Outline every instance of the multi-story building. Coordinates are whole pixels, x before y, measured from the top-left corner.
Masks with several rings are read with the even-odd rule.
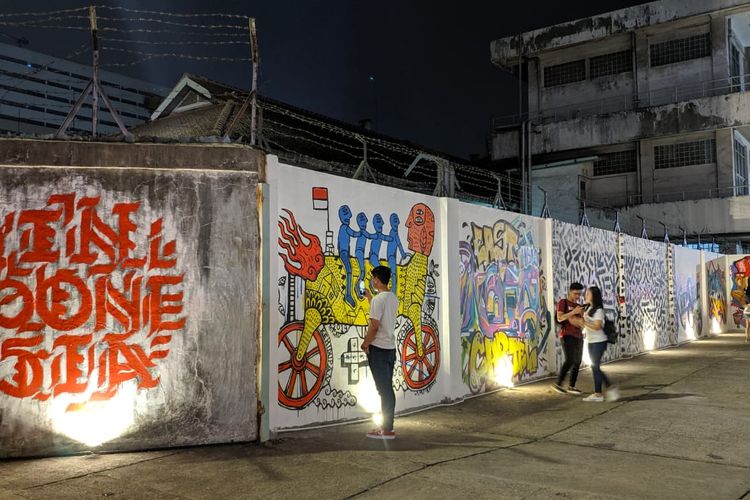
[[[0,132],[23,134],[50,134],[56,132],[92,76],[92,67],[7,44],[0,44]],[[150,116],[170,89],[101,69],[99,76],[102,87],[126,126],[130,127],[149,120]],[[69,128],[69,133],[89,134],[91,130],[92,110],[90,99],[83,106]],[[119,129],[101,100],[97,131],[103,135],[119,133]]]
[[[554,217],[580,221],[582,202],[593,208],[588,214],[592,224],[612,226],[615,210],[595,210],[599,207],[621,209],[623,230],[638,234],[642,228],[638,216],[645,218],[650,236],[662,231],[659,221],[667,225],[674,238],[681,227],[691,234],[711,235],[731,243],[750,240],[750,174],[747,167],[750,144],[750,51],[750,3],[746,0],[662,0],[549,27],[494,41],[491,48],[493,63],[519,75],[519,90],[523,98],[521,114],[493,120],[492,155],[495,164],[507,170],[518,169],[533,186],[528,209],[538,214],[542,208],[542,188],[548,191],[548,205]]]

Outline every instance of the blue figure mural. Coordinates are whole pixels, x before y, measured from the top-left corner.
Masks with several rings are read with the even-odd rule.
[[[346,280],[345,301],[354,308],[355,304],[351,291],[352,271],[350,257],[350,239],[359,237],[359,233],[349,226],[352,215],[350,208],[346,205],[342,205],[339,209],[338,213],[341,224],[338,234],[338,250],[340,259],[345,268],[346,274]]]
[[[383,241],[391,241],[392,238],[383,234],[384,221],[381,214],[377,213],[373,218],[373,226],[375,231],[372,235],[370,246],[369,261],[373,268],[380,265],[380,259],[379,261],[381,245]]]
[[[391,228],[388,236],[387,255],[388,265],[392,270],[397,268],[397,251],[400,251],[402,260],[406,257],[406,253],[402,245],[399,234],[400,219],[396,213],[392,213],[390,217],[390,222]],[[392,292],[397,295],[397,289],[398,281],[397,273],[392,273]]]
[[[358,297],[360,294],[360,283],[364,282],[365,272],[365,250],[367,241],[372,239],[374,235],[370,234],[367,230],[368,217],[361,211],[357,216],[356,220],[359,228],[355,249],[355,253],[359,267],[357,281],[356,279]]]

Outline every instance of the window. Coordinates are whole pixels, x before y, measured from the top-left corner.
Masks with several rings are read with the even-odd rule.
[[[750,194],[750,190],[748,186],[747,148],[743,143],[735,139],[734,144],[734,192],[735,196],[742,195],[746,195]]]
[[[552,66],[544,67],[544,87],[551,87],[585,80],[586,76],[585,63],[585,59],[579,60]]]
[[[742,74],[741,70],[742,62],[740,52],[734,43],[730,43],[730,72],[732,87],[732,91],[742,91]]]
[[[654,44],[650,46],[650,61],[652,67],[675,63],[688,60],[709,56],[711,55],[710,38],[710,33]]]
[[[634,150],[620,151],[609,153],[599,154],[599,159],[594,162],[593,171],[593,176],[600,176],[627,173],[637,171],[637,158],[635,149]]]
[[[625,51],[617,52],[591,58],[589,62],[590,74],[591,79],[609,75],[614,75],[632,70],[632,53],[630,49]]]
[[[716,142],[714,139],[665,145],[656,146],[654,149],[656,169],[671,168],[693,165],[702,165],[716,162]]]

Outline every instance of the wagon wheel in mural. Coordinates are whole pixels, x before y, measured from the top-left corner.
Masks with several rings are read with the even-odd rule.
[[[300,410],[306,407],[317,395],[330,378],[332,350],[328,337],[320,332],[320,328],[315,330],[301,359],[297,359],[296,353],[304,326],[304,321],[294,321],[283,326],[279,333],[278,338],[279,353],[285,361],[278,364],[278,398],[279,404],[289,409]]]
[[[401,348],[401,366],[406,385],[413,390],[423,390],[434,382],[439,368],[440,360],[440,348],[436,325],[431,321],[427,322],[423,322],[421,329],[422,335],[421,341],[422,347],[420,356],[419,338],[410,322],[408,326],[408,330],[400,344]]]

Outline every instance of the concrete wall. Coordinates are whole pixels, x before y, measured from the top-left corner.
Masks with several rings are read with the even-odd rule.
[[[571,283],[576,282],[583,284],[587,288],[595,285],[601,289],[606,314],[611,320],[620,317],[619,306],[617,298],[621,294],[618,290],[619,271],[618,266],[618,243],[616,233],[554,220],[553,224],[552,241],[552,251],[554,266],[554,303],[566,296]],[[622,356],[622,346],[618,345],[609,349],[605,355],[607,360]],[[563,362],[562,345],[557,342],[557,356],[558,366]]]
[[[450,273],[452,283],[459,283],[459,310],[451,308],[451,332],[461,332],[451,335],[450,358],[461,362],[459,367],[463,384],[454,390],[454,395],[475,394],[501,386],[548,375],[557,369],[554,357],[555,330],[551,315],[552,304],[551,275],[551,256],[548,250],[551,221],[462,203],[452,203],[449,207],[456,216],[450,226],[458,229],[458,241],[452,245]]]
[[[740,196],[741,197],[721,198],[647,204],[624,208],[622,213],[623,231],[637,234],[640,230],[640,223],[635,216],[639,215],[650,220],[668,221],[672,227],[680,226],[686,228],[688,234],[697,234],[703,232],[709,227],[714,234],[746,233],[750,231],[750,197]]]
[[[515,36],[496,40],[491,45],[492,59],[495,64],[506,66],[515,65],[520,54],[529,57],[535,56],[541,52],[603,39],[616,35],[651,27],[658,29],[660,24],[678,21],[689,23],[693,22],[692,16],[700,16],[723,10],[746,6],[745,0],[714,0],[710,2],[703,0],[663,0],[643,4],[598,15],[554,25],[523,33],[519,37]]]
[[[750,284],[750,256],[744,255],[727,255],[728,272],[729,272],[728,281],[729,293],[727,297],[728,315],[728,329],[737,330],[744,330],[746,323],[743,313],[744,308],[747,304],[745,297],[745,291]]]
[[[0,457],[74,452],[87,449],[126,450],[252,440],[257,438],[256,360],[258,355],[258,243],[257,172],[264,159],[252,150],[231,148],[78,143],[47,141],[3,141],[2,155],[8,164],[0,166],[0,335]],[[232,154],[254,167],[252,172],[209,169]]]
[[[727,299],[728,295],[727,284],[727,272],[726,257],[724,256],[711,260],[706,263],[707,299],[707,316],[709,320],[709,331],[713,334],[722,333],[728,331],[728,308]]]
[[[263,219],[268,267],[264,285],[268,320],[264,385],[269,409],[263,418],[270,433],[312,425],[371,417],[380,407],[366,359],[359,347],[367,324],[368,304],[354,293],[347,301],[347,281],[352,290],[362,274],[367,282],[373,261],[399,269],[396,292],[401,302],[397,327],[397,357],[393,385],[397,394],[397,413],[554,374],[562,357],[552,316],[556,300],[563,297],[571,280],[602,287],[607,314],[618,322],[621,338],[608,352],[607,361],[692,339],[678,323],[678,302],[674,291],[693,284],[682,298],[695,309],[697,285],[683,276],[687,268],[696,272],[701,253],[595,229],[391,189],[284,165],[269,157],[267,200]],[[386,239],[400,240],[406,248],[405,256]],[[347,225],[353,232],[366,231],[365,236],[344,236]],[[375,236],[382,232],[386,238],[378,249]],[[341,259],[349,248],[348,266]],[[687,320],[697,322],[695,311]],[[418,322],[421,339],[415,334]]]
[[[540,128],[540,134],[534,134],[532,142],[532,152],[534,156],[546,153],[591,148],[603,145],[611,145],[702,131],[711,131],[727,127],[741,126],[750,122],[750,107],[747,103],[750,96],[745,92],[726,95],[702,98],[629,112],[621,112],[548,123]],[[517,157],[517,141],[514,148],[507,147],[513,140],[502,137],[506,132],[494,134],[492,145],[492,157],[496,160]]]
[[[269,417],[271,431],[317,423],[371,416],[380,406],[365,356],[360,347],[366,329],[369,303],[356,292],[359,280],[369,283],[372,264],[385,264],[398,269],[394,285],[400,304],[397,332],[398,352],[394,382],[399,410],[435,404],[444,398],[448,385],[447,328],[441,275],[447,272],[443,257],[444,234],[441,230],[443,213],[439,199],[282,165],[272,156],[268,163],[270,240],[271,244],[269,284],[270,330]]]
[[[539,168],[532,170],[531,184],[536,188],[532,190],[532,213],[537,216],[541,215],[544,204],[544,194],[537,187],[544,189],[547,193],[547,203],[551,214],[556,219],[572,222],[578,222],[580,218],[579,184],[583,177],[590,177],[592,170],[592,162],[585,162],[576,164],[544,168]]]
[[[701,296],[701,253],[697,251],[675,246],[674,251],[674,278],[675,322],[677,327],[678,343],[693,340],[703,335],[703,310]]]

